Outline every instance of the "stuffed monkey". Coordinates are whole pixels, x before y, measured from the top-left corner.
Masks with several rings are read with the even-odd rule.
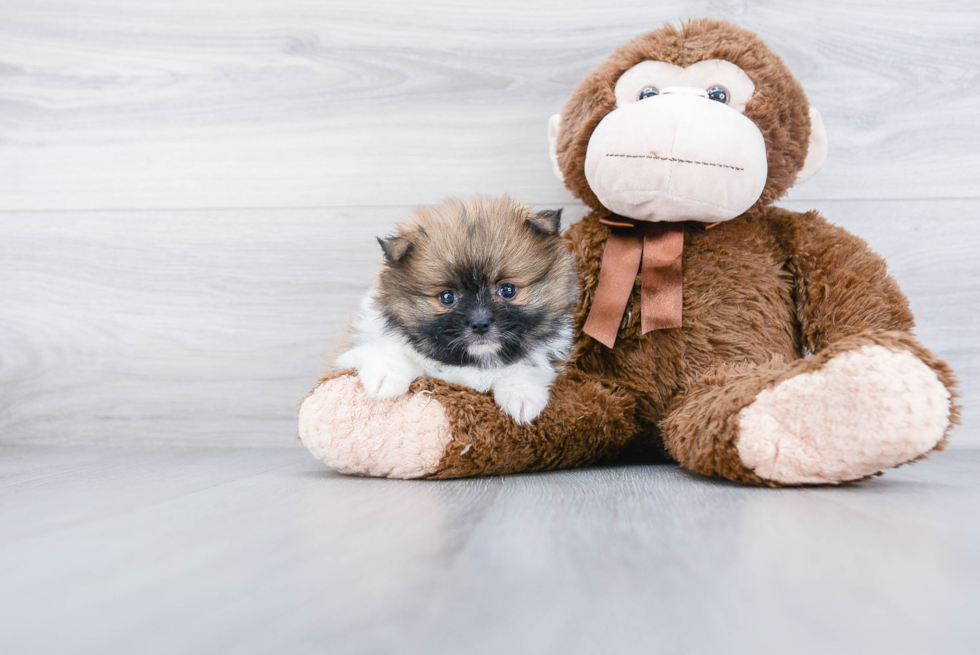
[[[781,59],[752,33],[723,21],[693,20],[679,27],[665,25],[620,47],[576,85],[560,116],[551,118],[549,131],[556,174],[592,211],[565,234],[580,271],[583,296],[577,316],[578,341],[567,372],[554,383],[548,408],[530,425],[519,425],[499,410],[490,396],[432,379],[418,379],[405,397],[382,401],[368,399],[350,370],[324,378],[300,407],[301,440],[320,460],[345,473],[406,478],[446,478],[578,467],[600,462],[670,459],[698,473],[756,485],[834,484],[859,480],[941,449],[957,416],[951,369],[916,341],[910,307],[881,259],[861,240],[812,212],[796,213],[772,205],[795,183],[815,173],[826,155],[826,135],[820,118]]]

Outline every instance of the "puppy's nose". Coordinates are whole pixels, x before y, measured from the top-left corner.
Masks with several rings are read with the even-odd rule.
[[[471,330],[476,334],[481,336],[487,333],[490,329],[493,321],[492,318],[486,315],[479,315],[472,318],[470,324]]]

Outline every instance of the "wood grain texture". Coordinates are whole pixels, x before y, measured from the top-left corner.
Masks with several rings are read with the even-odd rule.
[[[381,256],[374,236],[384,234],[410,210],[406,207],[361,207],[344,209],[45,213],[0,213],[0,377],[0,441],[61,444],[142,441],[211,445],[289,445],[296,434],[296,403],[310,389],[320,371],[333,330],[355,308]],[[813,208],[861,236],[886,257],[913,305],[922,342],[953,364],[963,383],[964,424],[953,435],[952,445],[980,445],[980,355],[976,338],[980,328],[980,260],[975,255],[980,201],[969,200],[787,202],[796,210]],[[583,208],[572,206],[567,215],[581,215]]]
[[[0,36],[0,210],[271,207],[302,207],[432,203],[459,192],[506,192],[540,203],[568,201],[570,196],[552,176],[546,150],[545,125],[584,72],[624,41],[665,21],[700,16],[727,18],[760,33],[786,60],[823,113],[832,144],[826,170],[793,193],[795,198],[980,198],[980,7],[973,1],[752,2],[624,0],[613,5],[591,2],[362,2],[154,0],[135,4],[118,0],[4,0]]]
[[[6,653],[421,653],[791,653],[803,655],[834,653],[975,653],[980,633],[980,528],[973,518],[980,498],[980,451],[946,452],[865,483],[838,489],[754,489],[697,477],[672,466],[621,467],[441,482],[411,482],[343,477],[323,467],[298,446],[292,449],[50,448],[0,446],[0,640]]]

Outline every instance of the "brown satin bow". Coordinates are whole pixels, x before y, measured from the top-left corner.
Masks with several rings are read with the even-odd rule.
[[[603,254],[596,293],[583,331],[608,347],[613,347],[639,270],[641,278],[641,334],[660,329],[681,327],[682,311],[682,288],[681,265],[684,241],[683,223],[641,222],[617,216],[613,219],[603,218],[599,221],[612,228]]]

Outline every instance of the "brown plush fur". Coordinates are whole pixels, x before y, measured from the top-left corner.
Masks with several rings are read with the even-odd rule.
[[[569,189],[593,208],[593,212],[564,235],[581,273],[582,301],[575,319],[580,330],[594,298],[602,256],[609,229],[598,220],[609,215],[588,186],[583,172],[586,148],[594,127],[615,105],[613,87],[618,75],[647,58],[685,65],[708,59],[726,59],[743,68],[757,88],[745,111],[764,134],[768,151],[769,178],[759,201],[746,213],[711,230],[692,224],[685,226],[683,261],[683,327],[640,334],[639,287],[635,286],[613,350],[581,334],[567,374],[554,385],[548,409],[530,426],[519,426],[500,413],[487,396],[436,381],[416,382],[415,392],[427,391],[444,406],[455,437],[435,478],[572,467],[632,454],[665,452],[692,471],[752,484],[776,485],[744,467],[738,455],[739,414],[760,392],[796,375],[820,369],[834,356],[874,343],[896,352],[907,351],[929,366],[951,393],[955,382],[950,368],[927,351],[912,337],[913,318],[906,300],[881,260],[862,240],[830,224],[814,212],[795,213],[770,205],[790,187],[805,160],[810,127],[807,101],[800,86],[783,64],[755,35],[725,22],[696,20],[679,27],[667,26],[639,37],[620,48],[577,85],[563,111],[557,158]],[[956,422],[958,410],[951,400],[951,424]]]
[[[574,372],[557,379],[552,388],[549,404],[532,425],[519,425],[500,412],[490,397],[437,380],[417,381],[412,392],[427,390],[444,405],[456,437],[446,453],[445,466],[430,478],[450,478],[511,473],[518,471],[541,471],[581,466],[611,458],[626,446],[639,429],[634,417],[635,398],[612,384]]]

